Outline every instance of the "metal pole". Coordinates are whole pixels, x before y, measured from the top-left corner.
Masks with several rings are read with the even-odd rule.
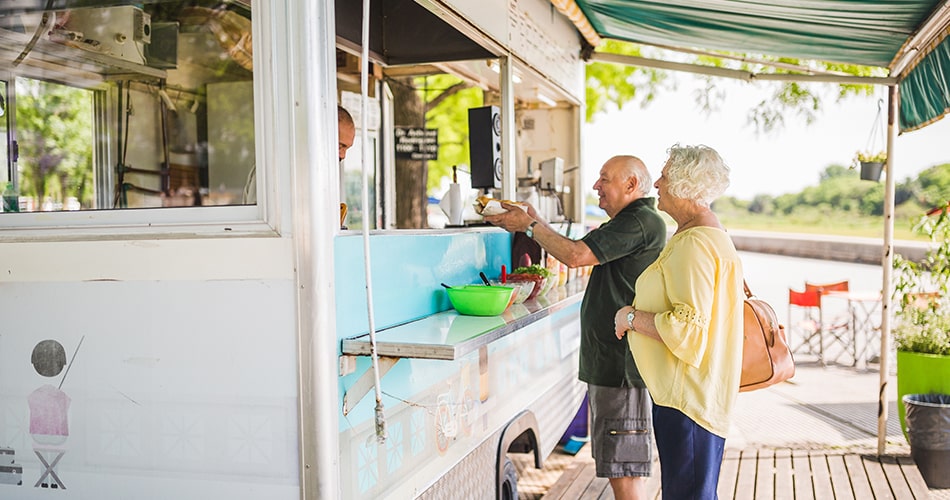
[[[375,169],[375,165],[370,163],[371,152],[368,134],[368,99],[369,45],[370,12],[370,0],[362,0],[362,24],[360,68],[361,98],[361,124],[360,128],[362,151],[361,163],[362,167],[361,197],[363,211],[362,236],[364,255],[364,270],[366,278],[367,308],[372,367],[374,378],[374,384],[376,405],[375,410],[375,426],[377,441],[381,444],[385,442],[386,436],[386,424],[384,416],[380,378],[379,356],[377,350],[373,298],[369,227],[371,222],[369,217],[370,211],[368,189],[370,168]]]
[[[892,290],[891,285],[893,262],[893,236],[895,195],[894,148],[897,132],[897,119],[899,107],[899,90],[897,85],[889,85],[888,92],[887,155],[885,170],[884,232],[884,242],[882,262],[883,277],[882,292],[879,391],[878,422],[878,455],[883,455],[885,451],[887,430],[887,415],[888,403],[887,386],[889,374],[890,316]]]

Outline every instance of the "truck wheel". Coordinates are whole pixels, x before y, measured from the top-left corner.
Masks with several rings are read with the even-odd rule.
[[[500,487],[501,489],[499,497],[503,500],[518,500],[517,485],[517,473],[513,462],[506,456],[503,470],[504,474]]]

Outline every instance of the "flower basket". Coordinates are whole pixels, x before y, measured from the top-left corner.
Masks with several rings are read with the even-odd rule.
[[[861,180],[868,180],[878,182],[880,181],[880,177],[884,166],[884,162],[874,161],[863,161],[859,163],[861,167],[860,176]]]

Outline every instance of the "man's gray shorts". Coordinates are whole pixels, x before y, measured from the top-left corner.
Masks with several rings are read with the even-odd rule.
[[[591,431],[592,454],[595,461],[597,476],[610,478],[634,476],[650,476],[653,460],[652,401],[646,388],[608,387],[588,384],[589,397],[592,420]]]

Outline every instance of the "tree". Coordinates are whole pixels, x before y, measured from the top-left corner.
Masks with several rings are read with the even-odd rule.
[[[420,77],[388,80],[394,96],[394,121],[396,126],[436,128],[439,134],[439,146],[438,159],[430,161],[403,159],[396,159],[396,191],[401,194],[396,204],[396,227],[401,228],[427,228],[426,212],[429,194],[440,185],[440,180],[452,174],[452,166],[469,163],[467,109],[480,106],[484,101],[482,90],[454,76],[440,74]]]
[[[52,202],[62,204],[71,196],[76,197],[84,207],[93,207],[92,172],[92,97],[90,92],[57,84],[17,77],[16,84],[17,100],[16,113],[19,150],[20,194],[32,198],[41,205],[49,197]]]
[[[395,188],[400,195],[396,203],[396,228],[426,228],[426,188],[428,176],[427,162],[422,160],[400,159],[395,160]],[[417,127],[425,125],[424,102],[417,92],[411,78],[389,80],[394,102],[394,126]]]
[[[606,103],[612,103],[619,108],[632,100],[646,106],[659,92],[676,89],[669,81],[665,71],[642,67],[620,66],[612,63],[592,62],[586,67],[587,119],[591,122],[596,114],[607,110]],[[787,116],[796,116],[808,123],[813,121],[826,96],[821,95],[810,87],[797,82],[761,81],[759,85],[767,85],[772,91],[771,96],[758,103],[748,114],[748,120],[761,134],[782,130]],[[776,73],[791,73],[795,67],[800,73],[806,70],[834,72],[862,76],[884,76],[887,69],[870,67],[757,55],[721,52],[722,57],[682,54],[676,59],[681,62],[758,72],[774,64]],[[633,55],[656,58],[671,53],[664,50],[645,47],[627,42],[608,41],[597,51],[625,55]],[[718,78],[706,76],[704,89],[694,96],[702,112],[713,113],[725,97],[716,85]],[[873,85],[840,84],[836,86],[838,99],[851,95],[873,95]]]
[[[950,200],[950,164],[942,164],[933,166],[921,172],[918,176],[920,191],[919,195],[920,201],[924,206],[933,207],[946,205]]]
[[[620,109],[628,102],[636,100],[645,106],[655,98],[659,91],[673,91],[667,72],[646,68],[638,68],[608,63],[593,62],[587,64],[585,79],[586,121],[591,122],[596,114],[607,111],[609,103]],[[636,56],[642,55],[640,47],[630,43],[607,40],[600,51],[618,54]]]

